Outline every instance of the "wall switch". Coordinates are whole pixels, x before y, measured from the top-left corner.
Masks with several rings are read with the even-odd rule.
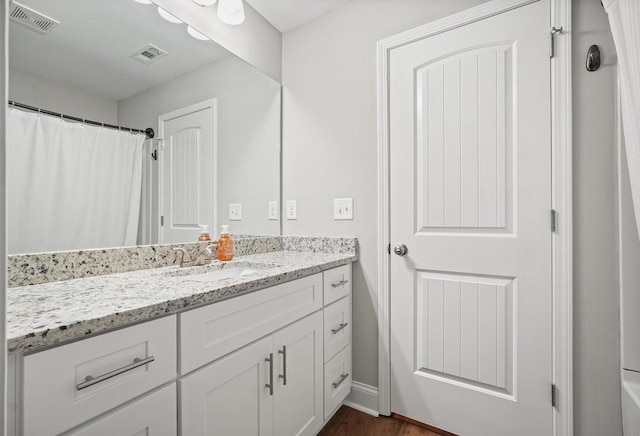
[[[295,200],[288,200],[287,203],[286,212],[286,216],[287,220],[296,220],[297,218],[297,201]]]
[[[271,220],[277,220],[278,218],[278,202],[276,201],[269,201],[268,204],[268,219]]]
[[[240,203],[235,203],[237,204],[230,204],[229,207],[229,220],[236,221],[242,220],[242,207]]]
[[[353,198],[343,198],[341,199],[334,199],[334,220],[353,220]]]

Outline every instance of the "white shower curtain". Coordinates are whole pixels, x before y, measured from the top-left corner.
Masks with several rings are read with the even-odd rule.
[[[637,227],[640,235],[640,0],[603,0],[603,4],[608,15],[618,57],[620,96],[621,100],[623,129],[630,179],[632,195]]]
[[[135,245],[137,235],[141,188],[143,135],[65,121],[51,116],[11,109],[9,113],[7,138],[8,228],[8,249],[11,254]]]

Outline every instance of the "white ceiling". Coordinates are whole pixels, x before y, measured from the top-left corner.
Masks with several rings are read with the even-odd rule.
[[[186,25],[169,23],[158,15],[156,6],[140,4],[130,0],[17,0],[22,4],[60,21],[60,25],[47,35],[42,35],[11,21],[9,29],[9,66],[85,90],[106,99],[117,101],[213,62],[228,55],[227,51],[211,41],[197,41],[186,33]],[[133,53],[145,47],[149,43],[168,51],[167,55],[149,66],[130,58]]]
[[[252,7],[276,27],[280,32],[284,33],[313,20],[323,14],[348,2],[350,0],[246,0]]]

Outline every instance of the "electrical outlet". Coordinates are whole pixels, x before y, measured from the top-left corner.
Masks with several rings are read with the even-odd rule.
[[[353,220],[353,198],[343,198],[341,199],[334,199],[334,220]]]
[[[297,218],[297,201],[295,200],[288,200],[287,203],[286,212],[286,216],[287,220],[296,220]]]
[[[230,204],[229,207],[229,220],[236,221],[242,220],[242,207],[240,203],[235,203],[237,204]]]
[[[268,204],[268,219],[271,220],[277,220],[278,218],[278,202],[276,201],[269,201]]]

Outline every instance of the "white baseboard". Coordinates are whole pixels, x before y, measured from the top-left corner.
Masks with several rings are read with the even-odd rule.
[[[352,385],[351,392],[344,402],[344,404],[362,412],[376,417],[379,416],[378,409],[379,401],[378,388],[362,383],[353,380]]]

